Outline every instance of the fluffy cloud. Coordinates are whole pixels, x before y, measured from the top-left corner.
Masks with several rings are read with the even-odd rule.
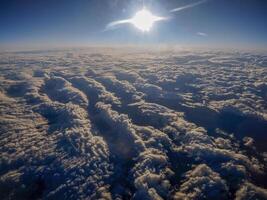
[[[86,106],[88,103],[88,101],[84,94],[75,88],[71,86],[71,83],[70,83],[63,78],[61,77],[52,76],[51,78],[48,78],[45,80],[44,91],[52,100],[64,103],[72,102],[73,103],[82,106]]]
[[[242,53],[207,51],[179,51],[167,49],[154,50],[144,49],[91,48],[84,50],[66,50],[0,54],[0,123],[1,127],[0,148],[0,199],[14,199],[18,198],[31,199],[131,199],[266,199],[266,191],[263,179],[266,175],[266,137],[263,133],[266,129],[266,90],[267,74],[265,65],[266,57],[249,53]],[[15,59],[10,64],[10,56]]]
[[[177,200],[182,199],[228,199],[228,188],[225,182],[220,176],[219,174],[211,170],[207,165],[203,164],[196,166],[193,170],[192,170],[186,173],[185,177],[186,177],[185,181],[180,185],[179,191],[175,193],[174,198],[175,199]]]
[[[102,101],[107,103],[118,104],[118,105],[121,104],[119,99],[112,93],[106,90],[106,89],[102,84],[91,78],[81,77],[73,77],[75,78],[71,78],[71,82],[78,88],[84,92],[88,97],[88,98],[96,103],[97,98]]]
[[[234,199],[238,200],[253,199],[267,199],[267,191],[254,185],[250,183],[244,183],[242,187],[236,193],[236,198]]]

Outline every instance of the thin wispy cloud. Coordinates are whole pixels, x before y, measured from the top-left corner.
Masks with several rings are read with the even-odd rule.
[[[207,0],[204,0],[200,1],[190,4],[180,7],[175,8],[169,11],[172,12],[179,12],[179,11],[194,7],[202,4],[207,2]]]
[[[130,23],[130,20],[128,19],[124,20],[122,20],[114,21],[108,24],[105,29],[104,31],[111,30],[109,29],[114,29],[115,26],[122,24]]]
[[[209,35],[207,33],[201,32],[197,32],[196,34],[200,36],[207,37]]]

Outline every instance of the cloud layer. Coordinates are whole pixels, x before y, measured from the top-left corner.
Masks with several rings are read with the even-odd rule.
[[[267,199],[266,180],[266,151],[267,109],[267,83],[266,56],[258,54],[215,51],[180,51],[141,49],[96,48],[80,50],[65,50],[23,53],[4,53],[0,55],[0,121],[1,127],[0,144],[0,199],[7,199],[142,199]],[[14,60],[10,63],[11,56]]]

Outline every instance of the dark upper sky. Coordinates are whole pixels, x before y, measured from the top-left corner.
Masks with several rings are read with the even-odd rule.
[[[166,43],[197,46],[202,45],[215,47],[218,46],[264,48],[267,44],[267,0],[210,0],[197,6],[174,13],[168,12],[172,9],[199,1],[197,0],[144,0],[145,5],[154,15],[170,17],[167,21],[157,22],[150,32],[144,34],[129,24],[122,25],[112,30],[104,31],[107,24],[112,21],[132,17],[143,5],[143,1],[139,0],[0,0],[0,45],[6,47],[11,46],[22,45],[29,46],[38,44],[65,45],[98,44],[161,43]]]

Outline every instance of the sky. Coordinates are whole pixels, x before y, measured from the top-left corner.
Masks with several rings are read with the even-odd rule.
[[[170,44],[183,45],[220,47],[220,46],[256,48],[265,48],[267,45],[267,0],[208,0],[203,3],[193,7],[176,12],[170,12],[170,10],[190,4],[198,2],[200,0],[74,0],[0,0],[0,47],[5,48],[20,46],[24,47],[34,45],[44,46],[47,45],[82,45],[99,44],[103,45],[108,44]],[[149,32],[144,33],[130,24],[124,24],[112,29],[106,30],[106,25],[113,21],[130,18],[144,6],[157,16],[168,17],[168,20],[157,22]]]

